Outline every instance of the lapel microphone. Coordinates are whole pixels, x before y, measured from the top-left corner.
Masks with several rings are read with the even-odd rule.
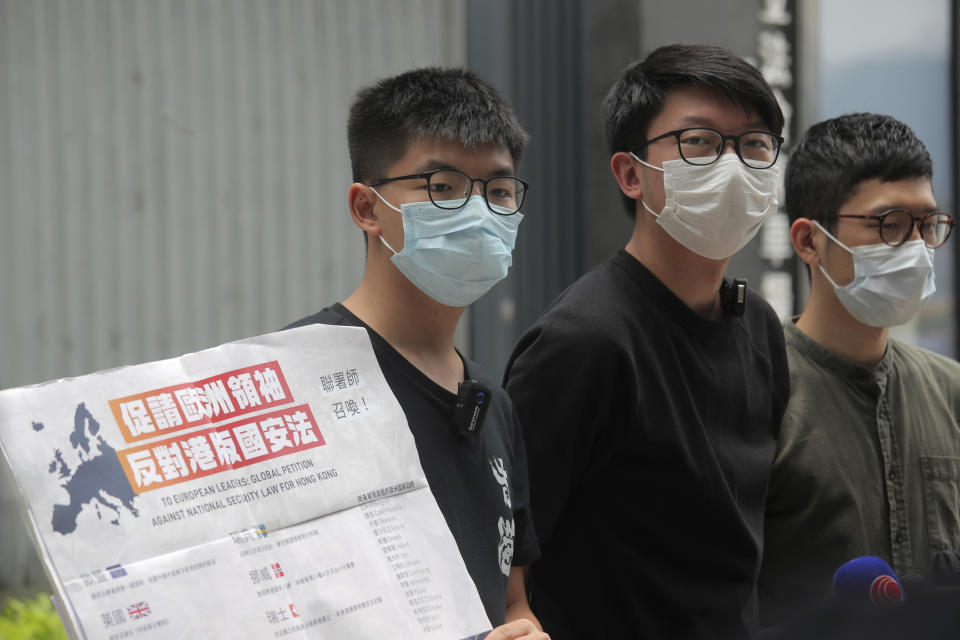
[[[475,380],[465,380],[458,384],[458,392],[454,415],[454,423],[459,433],[465,437],[476,435],[480,429],[492,398],[491,390],[483,384]]]
[[[724,314],[731,316],[738,317],[744,314],[747,285],[747,280],[743,278],[735,278],[732,287],[725,278],[721,283],[720,294],[721,306]]]

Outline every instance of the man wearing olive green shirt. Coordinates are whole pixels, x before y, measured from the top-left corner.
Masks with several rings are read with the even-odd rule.
[[[764,554],[759,583],[761,626],[778,625],[831,597],[833,572],[846,561],[866,554],[882,557],[901,575],[929,575],[934,553],[960,546],[960,363],[890,338],[889,327],[909,321],[934,292],[933,251],[945,243],[954,225],[952,217],[938,212],[932,189],[932,162],[926,149],[907,126],[891,117],[857,113],[813,125],[791,156],[785,179],[793,248],[809,268],[811,292],[805,311],[784,326],[792,387],[782,425],[767,499]]]

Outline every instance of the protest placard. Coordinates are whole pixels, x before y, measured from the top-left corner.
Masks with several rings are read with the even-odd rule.
[[[382,375],[365,329],[315,325],[243,340],[175,358],[0,392],[0,445],[23,494],[26,517],[68,625],[78,637],[117,640],[124,638],[470,638],[491,628],[483,607],[425,478],[405,416]]]

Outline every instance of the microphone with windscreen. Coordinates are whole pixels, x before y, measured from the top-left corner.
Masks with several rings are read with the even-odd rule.
[[[921,638],[925,640],[955,640],[960,638],[960,588],[934,587],[917,574],[898,577],[887,562],[875,555],[856,558],[842,565],[835,573],[833,581],[834,598],[820,607],[793,618],[786,628],[771,630],[771,634],[761,637],[782,640],[899,640],[903,638]],[[947,552],[936,557],[935,570],[943,574],[940,580],[948,580],[960,556]]]
[[[870,605],[883,606],[897,605],[904,601],[904,593],[900,580],[887,562],[877,556],[863,556],[851,560],[840,567],[835,573],[833,581],[834,594],[837,601],[847,605],[856,606]]]

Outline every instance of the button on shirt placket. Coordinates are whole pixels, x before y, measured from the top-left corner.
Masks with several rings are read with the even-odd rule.
[[[894,571],[901,575],[912,572],[910,546],[910,539],[907,518],[902,455],[888,406],[887,377],[884,375],[876,379],[878,393],[877,410],[877,433],[883,457],[884,481],[889,512],[891,555]]]

